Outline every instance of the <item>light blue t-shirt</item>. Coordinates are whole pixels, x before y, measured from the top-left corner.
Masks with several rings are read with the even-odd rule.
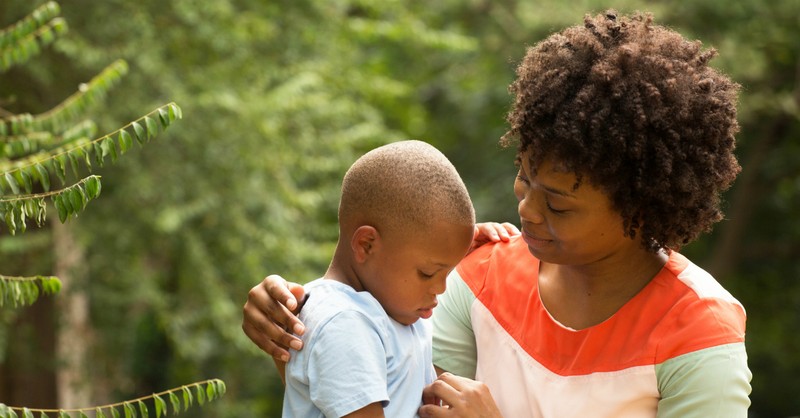
[[[376,299],[367,292],[356,292],[353,288],[333,280],[318,279],[304,286],[308,298],[299,316],[307,328],[302,338],[304,347],[300,352],[294,352],[286,368],[286,384],[282,417],[341,417],[376,402],[382,402],[386,417],[415,417],[420,406],[423,387],[435,379],[432,358],[431,327],[427,320],[422,319],[409,326],[403,325],[390,318]]]

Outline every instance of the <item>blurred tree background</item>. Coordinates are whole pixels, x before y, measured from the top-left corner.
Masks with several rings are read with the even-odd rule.
[[[0,81],[0,110],[36,113],[59,102],[100,69],[119,57],[127,60],[132,69],[110,96],[97,120],[101,130],[164,102],[175,101],[183,108],[184,120],[161,140],[118,162],[112,170],[97,170],[104,178],[103,199],[61,230],[55,226],[13,240],[0,236],[0,258],[7,272],[38,274],[56,269],[67,255],[52,250],[66,239],[73,277],[61,292],[80,296],[88,315],[70,344],[85,347],[85,361],[79,364],[43,363],[35,350],[52,351],[55,329],[73,326],[42,302],[1,319],[0,396],[4,403],[52,406],[53,399],[44,397],[31,404],[31,391],[55,392],[54,368],[71,367],[83,376],[94,403],[151,393],[191,380],[218,376],[228,384],[227,396],[196,414],[205,417],[279,416],[282,389],[270,359],[253,347],[241,333],[241,309],[248,290],[269,272],[307,281],[323,273],[336,240],[336,210],[341,174],[358,155],[382,143],[409,138],[431,141],[452,159],[467,182],[480,220],[517,221],[513,192],[513,152],[497,146],[511,98],[506,89],[526,48],[556,30],[582,22],[583,14],[603,11],[609,4],[598,1],[441,0],[437,1],[302,0],[128,1],[61,0],[61,8],[71,32],[24,67],[10,70]],[[714,274],[748,309],[748,348],[753,378],[751,417],[785,417],[800,414],[800,281],[800,100],[800,0],[620,1],[612,5],[622,12],[649,11],[662,23],[721,51],[712,64],[742,84],[738,154],[744,170],[726,199],[728,219],[683,252]],[[11,24],[45,1],[5,0],[0,4],[0,26]]]

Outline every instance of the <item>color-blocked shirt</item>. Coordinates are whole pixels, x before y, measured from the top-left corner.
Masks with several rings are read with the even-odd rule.
[[[565,327],[551,317],[541,302],[538,286],[539,261],[531,255],[522,239],[514,238],[511,242],[485,245],[468,256],[448,278],[447,291],[439,299],[440,305],[434,312],[434,365],[456,374],[475,378],[487,384],[504,416],[513,418],[626,417],[746,417],[750,390],[750,374],[744,345],[745,311],[741,304],[704,271],[677,252],[672,252],[664,268],[635,296],[606,321],[580,331]]]
[[[308,297],[299,316],[307,328],[302,338],[305,348],[293,353],[286,367],[286,384],[282,416],[307,418],[343,416],[376,402],[382,402],[386,417],[415,417],[422,402],[422,389],[436,379],[431,356],[431,325],[429,320],[421,319],[411,325],[403,325],[390,318],[376,299],[369,292],[357,292],[351,287],[333,280],[318,279],[304,286]]]

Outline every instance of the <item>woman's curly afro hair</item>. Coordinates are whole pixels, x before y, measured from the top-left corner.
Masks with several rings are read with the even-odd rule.
[[[619,16],[613,10],[593,17],[586,15],[583,26],[571,27],[552,35],[528,50],[510,90],[516,98],[507,118],[511,127],[500,142],[505,144],[518,143],[518,158],[527,152],[533,171],[545,159],[552,159],[576,174],[579,182],[587,181],[605,192],[622,217],[626,236],[638,237],[648,250],[677,249],[695,239],[723,217],[720,207],[720,193],[729,187],[741,169],[733,153],[735,147],[737,84],[707,65],[716,50],[702,50],[700,41],[690,42],[674,31],[652,23],[652,15],[637,13],[629,17]]]

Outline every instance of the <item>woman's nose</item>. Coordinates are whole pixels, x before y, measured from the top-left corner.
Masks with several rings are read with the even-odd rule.
[[[525,221],[538,224],[543,222],[544,220],[540,209],[541,205],[539,205],[532,193],[529,191],[523,195],[518,204],[518,212],[522,221]]]

